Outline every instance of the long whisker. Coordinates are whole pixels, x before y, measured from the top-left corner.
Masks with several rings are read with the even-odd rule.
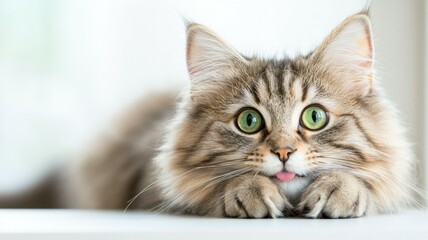
[[[161,204],[149,210],[160,209],[155,212],[160,213],[161,213],[166,210],[175,205],[176,199],[189,192],[199,187],[217,179],[222,179],[221,181],[227,180],[227,179],[238,176],[250,171],[249,169],[237,169],[239,170],[234,170],[223,174],[219,176],[216,176],[205,181],[199,183],[193,186],[191,186],[182,191],[178,194],[177,194],[175,199],[172,199]]]
[[[395,176],[393,177],[381,171],[376,171],[373,169],[364,166],[348,159],[341,158],[330,156],[324,156],[316,156],[321,160],[323,164],[328,164],[331,171],[331,167],[341,168],[342,169],[364,178],[369,179],[377,183],[381,189],[388,197],[388,199],[383,199],[394,205],[396,209],[398,208],[397,203],[390,200],[394,198],[393,197],[389,188],[384,184],[385,182],[391,185],[397,186],[397,181],[406,187],[410,189],[419,196],[424,199],[426,198],[426,192],[421,189],[415,185],[410,183],[407,179],[404,179],[400,176]],[[424,206],[411,196],[409,192],[401,187],[399,187],[398,190],[401,195],[407,196],[405,200],[408,201],[409,204],[424,208]],[[331,159],[341,164],[322,161],[325,159],[326,160]]]
[[[176,180],[190,173],[190,172],[198,170],[198,171],[207,169],[211,169],[215,168],[220,169],[218,168],[223,168],[223,170],[228,169],[232,169],[230,168],[237,165],[237,163],[242,162],[243,158],[238,158],[236,159],[222,160],[222,162],[214,163],[209,164],[204,166],[199,166],[186,171],[179,175],[174,177]],[[147,186],[137,194],[131,199],[129,200],[127,205],[124,211],[128,211],[126,210],[132,205],[135,200],[145,192],[151,189],[159,184],[160,180],[156,180]]]

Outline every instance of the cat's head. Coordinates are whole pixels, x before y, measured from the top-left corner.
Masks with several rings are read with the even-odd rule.
[[[353,172],[362,176],[378,170],[376,164],[383,160],[383,153],[392,151],[382,138],[387,135],[394,117],[387,105],[383,104],[373,80],[373,59],[374,55],[370,20],[366,14],[357,14],[348,18],[331,33],[316,50],[305,56],[301,56],[294,59],[268,60],[244,56],[239,53],[213,32],[202,25],[189,24],[187,31],[187,64],[191,82],[188,98],[181,109],[182,113],[174,130],[176,134],[171,155],[171,165],[177,176],[185,175],[176,179],[189,185],[186,191],[198,190],[193,197],[198,198],[202,190],[211,187],[225,179],[244,173],[258,174],[270,177],[292,195],[299,192],[317,175],[328,171],[343,170]]]

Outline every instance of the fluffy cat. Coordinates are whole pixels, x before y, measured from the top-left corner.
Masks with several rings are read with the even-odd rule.
[[[397,117],[395,109],[385,97],[374,79],[373,65],[374,55],[371,27],[368,14],[360,13],[345,19],[312,53],[292,59],[269,60],[243,56],[210,30],[202,25],[190,23],[187,27],[187,64],[191,82],[188,89],[182,93],[168,93],[151,97],[131,111],[114,134],[103,136],[98,147],[85,157],[59,172],[60,180],[50,194],[63,196],[51,203],[57,206],[84,208],[139,208],[163,212],[173,212],[224,217],[256,218],[290,216],[296,214],[312,218],[326,217],[333,218],[359,217],[366,214],[389,213],[414,204],[414,173],[412,168],[415,160]]]

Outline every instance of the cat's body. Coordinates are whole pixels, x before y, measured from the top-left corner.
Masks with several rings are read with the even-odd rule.
[[[150,98],[132,110],[119,127],[100,139],[100,145],[88,155],[64,169],[59,190],[63,193],[60,202],[69,207],[94,208],[138,208],[169,212],[182,212],[202,215],[240,217],[277,217],[285,215],[300,214],[309,217],[355,217],[373,213],[392,212],[413,204],[414,182],[412,168],[415,160],[397,118],[395,109],[385,98],[373,78],[373,49],[369,19],[366,14],[357,14],[347,19],[311,54],[293,59],[271,60],[244,57],[231,48],[212,32],[201,25],[188,24],[187,60],[191,81],[190,87],[181,93],[172,92]]]
[[[132,198],[154,181],[156,168],[153,164],[153,159],[159,151],[158,150],[165,136],[165,123],[174,116],[178,95],[176,91],[162,93],[153,94],[134,106],[98,140],[96,146],[90,147],[90,151],[76,161],[71,162],[64,175],[63,181],[67,187],[64,196],[68,196],[61,202],[66,202],[68,207],[81,208],[116,209],[125,209]],[[159,189],[156,184],[139,196],[134,203],[128,206],[133,208],[147,208],[156,206],[160,200]]]

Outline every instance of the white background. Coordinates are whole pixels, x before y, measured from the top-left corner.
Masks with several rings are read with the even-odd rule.
[[[428,233],[428,211],[416,211],[406,212],[399,215],[387,215],[369,216],[361,218],[345,219],[302,219],[296,218],[288,219],[242,219],[208,218],[197,216],[185,216],[161,215],[139,211],[135,212],[122,212],[83,210],[0,210],[0,238],[4,239],[53,240],[74,240],[78,239],[105,240],[126,240],[131,239],[142,240],[178,240],[201,239],[205,240],[232,239],[258,240],[263,239],[296,239],[303,240],[307,239],[328,240],[342,239],[351,240],[377,240],[381,239],[396,240],[426,240]]]
[[[127,106],[148,92],[184,84],[188,81],[184,57],[185,38],[182,17],[207,25],[216,31],[238,50],[245,54],[267,57],[280,57],[285,54],[292,55],[312,51],[328,33],[346,17],[363,9],[368,4],[363,0],[248,1],[239,0],[233,1],[166,1],[86,1],[80,0],[42,1],[0,0],[0,189],[11,189],[30,180],[32,176],[54,163],[82,151],[95,135],[106,128],[111,120]],[[428,112],[428,108],[424,106],[424,75],[427,53],[425,16],[428,11],[424,0],[375,0],[372,8],[378,76],[388,95],[396,104],[409,131],[409,135],[421,164],[422,171],[427,168],[423,161],[423,133],[426,128],[426,118],[424,112]]]

